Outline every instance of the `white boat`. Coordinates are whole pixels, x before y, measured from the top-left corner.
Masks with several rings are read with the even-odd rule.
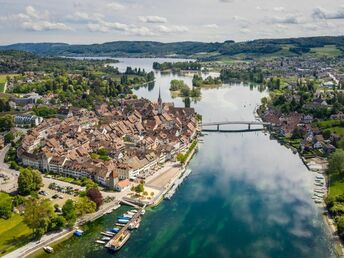
[[[141,211],[141,215],[144,215],[145,214],[145,210],[143,208]]]
[[[107,236],[103,237],[100,239],[103,241],[108,241],[112,238],[110,237],[105,237]]]
[[[45,246],[44,248],[43,246],[43,250],[48,253],[53,253],[54,251],[54,249],[53,248],[49,246]]]
[[[104,241],[98,240],[94,241],[99,244],[105,244],[107,242]]]
[[[130,214],[126,213],[128,214],[124,214],[123,216],[131,219],[134,215]]]
[[[129,211],[125,214],[128,214],[134,216],[136,213]]]
[[[134,209],[129,211],[136,214],[138,211],[139,210]]]

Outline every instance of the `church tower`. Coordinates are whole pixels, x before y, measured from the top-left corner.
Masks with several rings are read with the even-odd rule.
[[[161,96],[160,88],[159,86],[159,90],[158,103],[158,113],[161,114],[162,114],[163,108],[163,106]]]

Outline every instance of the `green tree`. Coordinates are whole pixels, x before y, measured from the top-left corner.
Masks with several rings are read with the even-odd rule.
[[[0,117],[0,131],[5,132],[5,131],[9,131],[13,126],[14,128],[14,120],[13,116],[9,115],[3,115],[1,116]]]
[[[24,218],[24,222],[27,226],[33,230],[33,232],[34,236],[38,237],[43,235],[43,234],[47,232],[49,225],[50,221],[54,214],[54,210],[51,201],[47,199],[39,199],[30,197],[26,202],[25,207]]]
[[[62,208],[62,212],[63,216],[66,220],[68,226],[73,226],[75,224],[76,220],[76,209],[73,201],[69,199],[69,200],[66,201]]]
[[[10,143],[11,142],[15,139],[14,134],[11,132],[7,133],[4,137],[4,140],[6,144]]]
[[[55,215],[50,219],[48,227],[48,231],[56,231],[61,229],[65,227],[67,223],[66,219],[63,216],[59,215]]]
[[[42,185],[42,177],[40,172],[36,170],[33,170],[29,168],[23,168],[21,169],[20,170],[20,174],[18,178],[18,190],[19,194],[23,195],[27,195],[34,191],[35,191],[39,190]]]
[[[0,200],[0,218],[2,218],[6,219],[10,218],[12,213],[13,207],[13,203],[12,199],[9,195],[5,194],[2,194]]]
[[[329,160],[328,171],[331,173],[337,173],[341,174],[344,170],[344,150],[338,149],[330,156]]]
[[[85,197],[80,197],[77,201],[75,205],[76,209],[76,212],[78,216],[81,216],[86,214],[95,212],[96,210],[96,203],[90,200],[89,198]]]

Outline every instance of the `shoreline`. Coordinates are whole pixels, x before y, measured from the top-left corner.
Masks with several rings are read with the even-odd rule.
[[[118,204],[113,207],[113,203],[109,203],[108,207],[102,209],[95,213],[86,215],[71,229],[66,229],[62,231],[57,233],[57,236],[52,237],[45,241],[39,241],[38,245],[29,249],[30,250],[25,250],[25,246],[21,247],[3,257],[7,258],[14,258],[18,256],[12,256],[16,253],[20,254],[20,257],[27,258],[32,258],[39,254],[44,246],[53,245],[63,242],[67,240],[72,237],[76,228],[85,224],[90,223],[100,218],[105,215],[110,211],[113,211],[119,208],[121,200],[117,200]],[[148,207],[153,208],[157,207],[164,199],[165,194],[170,190],[178,178],[179,178],[185,173],[187,166],[191,160],[197,150],[198,146],[196,146],[191,152],[184,164],[179,167],[177,173],[168,184],[164,186],[164,190],[160,192],[153,202],[148,205]],[[187,150],[191,145],[191,144],[185,149]],[[164,165],[161,169],[164,169]]]
[[[323,203],[320,204],[323,206],[316,205],[319,209],[323,209],[322,216],[328,231],[331,236],[331,240],[334,246],[334,252],[337,257],[344,258],[344,241],[340,239],[340,238],[337,232],[337,228],[327,208],[325,201],[325,195],[322,199]],[[275,137],[275,134],[279,134],[272,129],[268,129],[269,135],[273,137],[273,140],[277,140],[280,144],[289,149],[294,153],[297,153],[302,162],[307,169],[309,173],[318,173],[324,175],[326,186],[327,184],[326,192],[326,196],[328,195],[329,187],[329,182],[328,177],[326,171],[323,167],[317,170],[312,169],[309,165],[310,162],[307,162],[307,160],[302,154],[299,150],[282,141]],[[320,157],[309,158],[308,160],[322,166],[322,163],[316,162],[316,158]],[[254,112],[261,121],[262,119],[259,114],[257,108]]]

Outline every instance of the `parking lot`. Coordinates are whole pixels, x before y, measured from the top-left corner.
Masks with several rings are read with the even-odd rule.
[[[77,199],[78,193],[79,191],[83,191],[86,189],[83,187],[79,186],[60,181],[58,181],[48,177],[43,177],[43,181],[44,185],[39,192],[40,196],[47,198],[49,198],[54,204],[58,204],[61,208],[67,199],[72,199],[74,200]]]

